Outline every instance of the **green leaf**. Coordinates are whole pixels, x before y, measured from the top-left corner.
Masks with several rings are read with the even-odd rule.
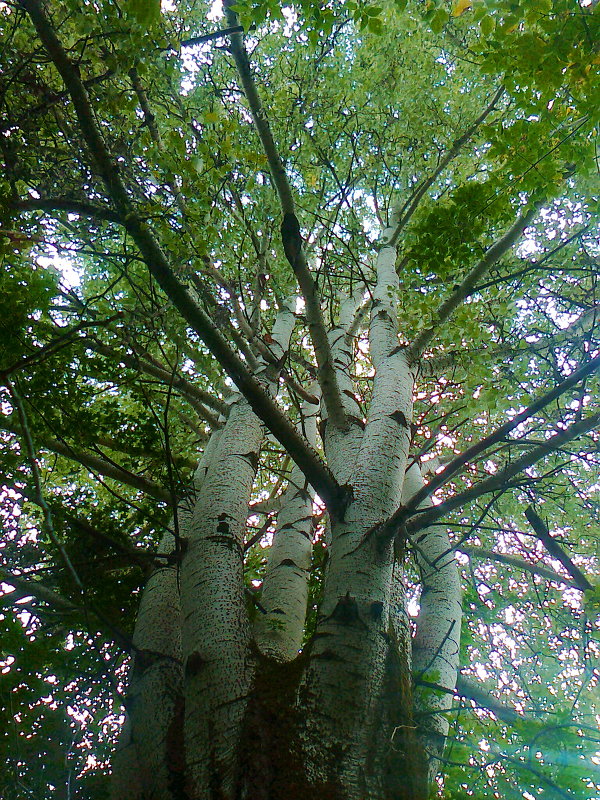
[[[161,0],[126,0],[126,11],[144,30],[148,29],[160,19],[161,13]]]
[[[430,21],[430,27],[434,33],[441,33],[444,27],[449,20],[450,16],[447,10],[443,8],[439,8],[434,14]]]
[[[488,14],[482,18],[479,23],[480,29],[484,36],[488,36],[492,34],[495,29],[496,25],[495,19],[492,15]]]
[[[377,17],[370,17],[368,24],[368,29],[373,33],[377,35],[382,34],[383,30],[383,23],[381,19]]]

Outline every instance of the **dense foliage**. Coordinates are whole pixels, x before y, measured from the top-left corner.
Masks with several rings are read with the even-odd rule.
[[[599,119],[600,5],[569,0],[506,0],[315,3],[309,0],[291,6],[251,1],[237,4],[254,78],[295,197],[302,233],[327,322],[334,320],[342,293],[371,292],[377,238],[393,206],[402,209],[399,251],[401,342],[408,344],[433,326],[416,393],[412,453],[446,464],[598,356],[598,162],[594,139]],[[156,282],[94,160],[65,84],[27,16],[29,2],[0,2],[3,71],[0,77],[0,146],[5,167],[0,183],[0,319],[2,543],[0,754],[7,767],[0,780],[2,798],[100,798],[106,796],[109,756],[116,737],[138,597],[163,531],[173,523],[174,498],[183,496],[205,442],[225,410],[232,379]],[[556,448],[550,437],[597,413],[598,382],[594,363],[578,382],[467,463],[436,491],[436,503],[458,495],[548,441],[547,453],[520,473],[445,514],[464,580],[463,667],[440,786],[443,797],[592,798],[600,791],[598,744],[598,529],[598,434],[592,429]],[[87,89],[97,128],[108,145],[137,216],[158,241],[172,268],[246,365],[268,344],[277,309],[298,287],[281,245],[279,202],[225,36],[210,36],[227,25],[216,5],[186,0],[177,3],[55,0],[47,10],[73,68]],[[302,303],[278,402],[294,422],[316,371]],[[527,206],[537,211],[517,246],[506,251],[449,318],[438,323],[440,305]],[[260,613],[260,586],[273,518],[256,510],[249,516],[245,562],[250,614]],[[254,489],[254,502],[278,496],[292,462],[273,438],[263,451]],[[371,397],[372,373],[364,337],[356,337],[354,390],[363,408]],[[325,551],[322,512],[316,523],[310,602],[317,604]],[[523,511],[530,506],[560,547],[552,552]],[[419,609],[419,576],[408,567],[411,614]]]

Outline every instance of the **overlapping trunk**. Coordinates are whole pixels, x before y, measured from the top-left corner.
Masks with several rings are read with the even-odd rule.
[[[287,488],[282,498],[276,529],[269,553],[263,584],[259,614],[254,630],[254,638],[261,652],[278,661],[290,661],[297,657],[302,645],[307,608],[309,577],[311,563],[314,492],[296,465],[291,472]],[[318,405],[306,402],[303,406],[304,434],[311,445],[316,446]],[[318,393],[318,386],[313,386],[310,391]]]
[[[351,372],[354,359],[355,343],[352,333],[352,326],[356,317],[358,306],[362,298],[361,294],[357,293],[351,297],[340,296],[340,310],[338,324],[329,331],[328,337],[332,359],[345,417],[345,425],[341,427],[335,424],[334,420],[330,420],[324,403],[322,410],[321,430],[324,448],[328,463],[338,482],[343,485],[349,481],[357,458],[363,434],[364,426],[361,408],[355,393]]]
[[[388,244],[394,231],[390,228],[384,231],[377,263],[377,281],[372,308],[369,340],[371,357],[375,370],[373,394],[366,425],[350,477],[354,497],[342,519],[333,520],[329,563],[304,688],[308,711],[304,740],[308,774],[316,786],[325,787],[333,783],[347,800],[383,796],[382,775],[368,774],[367,764],[372,738],[381,732],[375,730],[380,696],[383,692],[388,643],[388,634],[392,595],[393,555],[391,547],[379,548],[375,537],[366,537],[368,531],[385,520],[400,503],[409,443],[409,426],[412,415],[413,372],[398,341],[397,303],[398,281],[395,269],[396,249]],[[339,459],[352,458],[354,454],[343,450],[343,437],[338,437]],[[406,673],[410,667],[407,663],[402,668]]]
[[[455,688],[459,665],[461,622],[462,616],[460,574],[447,531],[443,526],[433,525],[422,530],[412,541],[421,578],[421,595],[416,635],[413,644],[413,670],[415,682],[415,712],[428,760],[430,783],[438,772],[449,726],[449,712],[452,706],[452,693]],[[408,503],[410,498],[425,484],[419,466],[415,462],[407,472],[403,494],[403,503]],[[433,504],[430,497],[419,506],[427,508]]]
[[[250,629],[244,594],[243,563],[245,529],[252,486],[258,465],[264,433],[263,425],[244,398],[240,397],[233,405],[197,499],[181,564],[182,648],[184,675],[185,721],[184,728],[188,790],[192,798],[208,796],[212,792],[224,797],[233,797],[238,783],[239,754],[238,750],[241,728],[253,675],[253,662],[249,649]],[[281,363],[288,347],[295,320],[291,302],[280,311],[271,335],[271,351],[277,364]],[[259,377],[275,391],[277,386],[278,368],[260,361]]]
[[[172,554],[172,559],[151,574],[144,589],[134,635],[135,654],[127,697],[128,716],[114,767],[113,796],[154,800],[208,797],[215,789],[232,798],[236,787],[239,734],[253,673],[248,645],[250,633],[243,589],[243,545],[249,500],[265,430],[245,399],[234,394],[224,429],[212,434],[194,477],[192,493],[178,508],[179,540],[169,532],[160,544],[160,553]],[[270,348],[276,365],[286,352],[295,321],[291,302],[283,306],[273,329]],[[258,376],[275,391],[277,384],[278,367],[259,359]]]
[[[135,800],[160,800],[177,796],[177,788],[184,774],[181,728],[182,695],[180,615],[176,565],[168,563],[155,569],[147,582],[141,599],[133,642],[136,649],[132,666],[130,671],[125,723],[113,761],[113,800],[125,797]],[[170,534],[161,541],[161,552],[175,553],[174,538]]]
[[[298,795],[349,800],[418,800],[427,796],[427,782],[435,775],[447,731],[447,695],[419,686],[414,697],[412,677],[452,690],[456,675],[460,620],[458,576],[446,533],[436,526],[423,532],[415,552],[424,581],[417,637],[412,647],[404,592],[402,556],[370,534],[423,484],[418,465],[407,470],[415,370],[398,338],[395,248],[386,244],[387,230],[379,254],[369,333],[370,356],[374,369],[373,395],[365,424],[352,388],[353,343],[350,334],[359,298],[342,298],[340,319],[328,336],[344,412],[334,422],[322,408],[324,449],[336,477],[352,487],[352,498],[343,515],[333,517],[316,630],[303,655],[312,543],[313,492],[304,474],[294,466],[282,500],[254,626],[250,625],[243,588],[244,537],[250,497],[265,428],[242,396],[233,395],[225,428],[211,438],[197,473],[194,501],[180,510],[180,571],[173,560],[151,576],[142,600],[135,641],[154,641],[162,657],[138,679],[134,668],[130,689],[130,744],[135,744],[133,757],[126,747],[116,761],[116,797],[199,800],[279,797],[286,781]],[[259,357],[256,373],[273,388],[293,324],[292,310],[283,310],[272,333],[272,364]],[[310,444],[316,444],[317,405],[306,403],[302,411],[302,432]],[[287,756],[299,741],[301,747],[289,764]]]
[[[193,498],[187,498],[178,509],[179,544],[172,532],[166,532],[159,545],[159,552],[167,557],[149,575],[141,597],[133,639],[134,651],[127,694],[125,723],[113,761],[112,796],[116,800],[127,797],[133,800],[164,800],[181,796],[185,771],[183,740],[183,681],[181,659],[181,616],[178,577],[178,551],[181,540],[185,540],[191,521]],[[217,430],[208,442],[193,479],[193,492],[200,492],[207,471],[217,448],[220,434]]]

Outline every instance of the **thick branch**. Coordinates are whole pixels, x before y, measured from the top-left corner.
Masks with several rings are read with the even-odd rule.
[[[487,559],[511,566],[523,571],[542,577],[550,581],[576,588],[580,588],[576,582],[568,579],[551,569],[536,564],[532,564],[520,558],[474,546],[462,544],[456,547],[457,551],[465,554],[470,557]]]
[[[145,493],[162,502],[172,504],[173,500],[171,493],[159,484],[137,475],[111,462],[93,454],[71,446],[63,442],[50,437],[44,437],[40,439],[42,447],[64,457],[77,462],[91,471],[112,479]],[[1,417],[0,422],[0,430],[5,430],[19,436],[23,435],[22,428],[11,423],[7,417]]]
[[[144,120],[152,138],[156,145],[159,151],[164,152],[164,145],[156,121],[156,117],[150,105],[147,95],[136,68],[134,67],[129,70],[128,74],[130,78],[144,116]],[[166,182],[174,197],[178,208],[182,215],[185,229],[190,233],[186,218],[187,214],[186,204],[181,192],[172,178],[167,178]]]
[[[78,610],[78,607],[69,600],[35,580],[30,579],[19,575],[15,575],[8,570],[0,567],[0,581],[14,587],[14,592],[2,596],[13,597],[19,600],[30,596],[46,603],[59,611],[66,612],[73,612]]]
[[[241,25],[236,25],[227,28],[184,40],[179,43],[180,47],[192,47],[201,44],[236,33],[242,33],[244,29]]]
[[[437,375],[443,371],[459,365],[463,360],[471,361],[474,357],[488,359],[497,359],[508,356],[514,357],[526,353],[536,353],[546,349],[557,347],[564,343],[573,344],[577,337],[591,334],[600,319],[600,305],[595,305],[583,312],[572,324],[549,335],[532,342],[525,342],[521,345],[513,346],[502,345],[494,349],[490,348],[464,349],[450,351],[438,356],[421,361],[419,365],[419,376],[427,377]]]
[[[510,229],[494,244],[487,251],[484,256],[440,306],[433,316],[433,324],[419,334],[408,348],[407,353],[409,359],[412,363],[418,360],[440,326],[446,322],[457,308],[471,295],[480,280],[499,259],[517,242],[522,235],[524,230],[537,212],[537,204],[534,204],[531,208],[521,214]]]
[[[124,218],[128,231],[136,243],[153,277],[247,399],[255,413],[289,453],[334,515],[345,504],[346,492],[338,484],[318,455],[304,440],[231,348],[207,314],[197,305],[184,284],[180,281],[148,227],[135,213],[115,162],[109,152],[95,120],[87,93],[76,68],[66,54],[39,0],[18,0],[30,16],[40,38],[61,76],[70,94],[83,136],[118,212]]]
[[[67,523],[72,527],[89,537],[93,539],[99,540],[105,543],[121,555],[126,557],[128,565],[136,564],[145,572],[150,567],[154,565],[154,561],[158,558],[158,554],[149,551],[145,549],[129,545],[124,542],[117,539],[101,529],[93,526],[86,520],[82,518],[63,511],[62,515]]]
[[[570,374],[570,376],[498,429],[469,448],[455,458],[445,467],[443,471],[435,475],[431,479],[410,501],[409,508],[416,509],[425,497],[430,496],[450,479],[461,467],[477,458],[493,445],[506,439],[507,436],[521,424],[544,408],[585,378],[600,368],[600,355]]]
[[[273,181],[280,200],[283,216],[281,232],[284,251],[297,279],[306,303],[306,316],[318,366],[318,379],[329,418],[337,427],[346,428],[346,420],[328,341],[326,328],[322,314],[318,289],[309,269],[297,217],[291,187],[281,158],[274,140],[266,113],[262,105],[253,77],[241,32],[231,35],[231,50],[259,138],[268,161]],[[229,8],[232,4],[230,0],[225,5],[228,21],[233,26],[237,21],[236,14]]]
[[[121,318],[122,314],[118,313],[109,318],[97,321],[95,320],[86,320],[82,321],[72,328],[67,330],[44,345],[36,349],[29,356],[24,356],[12,365],[4,369],[0,373],[0,381],[5,380],[8,375],[26,368],[41,361],[55,353],[57,351],[71,344],[81,330],[88,328],[92,328],[106,326]]]
[[[551,556],[559,561],[572,578],[578,588],[583,591],[589,590],[594,587],[580,569],[576,566],[558,543],[551,535],[547,526],[544,522],[530,505],[525,511],[525,515],[535,532],[537,536]]]
[[[87,346],[100,354],[117,361],[134,370],[143,372],[156,378],[167,385],[171,386],[185,398],[210,407],[220,414],[227,415],[227,404],[208,392],[199,388],[179,374],[174,373],[164,366],[152,360],[105,345],[95,339],[88,337],[83,340]]]
[[[13,402],[15,406],[20,425],[18,433],[24,445],[24,449],[28,459],[33,480],[34,490],[34,502],[42,509],[46,533],[58,551],[64,563],[76,586],[83,591],[83,587],[78,574],[74,567],[68,554],[63,545],[57,537],[54,528],[51,510],[44,496],[42,481],[25,408],[19,393],[9,378],[5,379]]]
[[[410,518],[406,524],[406,531],[410,535],[423,528],[432,524],[449,512],[475,500],[484,494],[498,491],[506,488],[508,482],[549,454],[558,450],[563,446],[574,439],[596,428],[600,422],[600,412],[574,423],[520,457],[496,474],[478,483],[441,504],[432,507],[422,514],[409,511]],[[407,515],[407,511],[403,509],[394,515],[400,524]],[[385,525],[386,529],[393,518]]]
[[[124,224],[121,216],[110,209],[67,197],[58,197],[56,198],[41,198],[39,199],[31,198],[16,200],[12,204],[14,208],[25,211],[40,210],[50,212],[64,212],[111,222],[119,224]]]
[[[509,724],[513,724],[522,718],[515,709],[509,707],[499,701],[491,695],[485,690],[463,676],[458,674],[456,687],[453,691],[434,682],[423,680],[417,680],[416,685],[432,689],[437,692],[442,692],[457,697],[463,697],[474,701],[477,705],[490,711],[499,719]]]
[[[574,439],[596,428],[600,422],[600,412],[572,424],[514,461],[495,474],[438,505],[433,506],[422,512],[402,506],[383,524],[367,532],[363,541],[372,535],[377,535],[382,548],[398,534],[410,535],[431,525],[451,511],[475,500],[485,494],[505,489],[508,482],[543,458]]]

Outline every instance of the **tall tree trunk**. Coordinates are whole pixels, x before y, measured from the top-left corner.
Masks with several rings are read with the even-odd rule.
[[[311,564],[313,511],[314,492],[299,468],[295,465],[290,476],[288,486],[282,498],[276,529],[270,549],[263,584],[260,613],[254,628],[255,641],[262,653],[278,661],[290,661],[297,657],[302,645],[307,609],[309,574]],[[318,405],[305,402],[303,406],[303,429],[306,439],[314,447],[316,443]],[[318,393],[318,384],[311,387],[311,393]]]
[[[185,719],[184,727],[188,788],[188,793],[193,800],[207,797],[234,798],[238,779],[240,734],[253,674],[253,660],[249,651],[250,629],[244,594],[243,567],[244,538],[249,501],[264,434],[263,425],[244,398],[239,397],[232,408],[197,499],[181,566],[182,635],[184,675]],[[276,364],[282,363],[295,322],[291,302],[279,312],[271,337],[271,350]],[[279,368],[259,360],[258,377],[276,392]]]
[[[414,375],[398,342],[397,304],[398,280],[395,268],[396,248],[389,244],[394,228],[384,230],[377,262],[377,278],[371,315],[369,345],[375,372],[373,394],[366,425],[350,481],[354,496],[342,519],[333,520],[329,565],[304,687],[309,712],[303,739],[310,779],[324,791],[329,791],[333,780],[341,796],[350,800],[380,795],[381,789],[379,777],[365,773],[371,738],[379,734],[374,728],[385,672],[393,567],[392,547],[380,550],[374,537],[365,537],[368,531],[385,520],[400,503],[409,443]],[[344,447],[340,436],[338,446]]]
[[[415,681],[415,713],[429,762],[429,779],[431,783],[440,769],[440,759],[443,753],[449,726],[448,713],[452,706],[452,692],[455,688],[459,665],[462,610],[460,578],[458,567],[447,531],[443,526],[433,525],[419,532],[413,543],[422,584],[419,614],[417,620],[417,630],[413,645],[413,669]],[[404,505],[425,484],[419,466],[416,462],[407,472],[403,493]],[[427,508],[433,504],[431,498],[427,498],[419,507]]]
[[[182,797],[185,769],[183,739],[183,685],[181,665],[181,617],[178,578],[178,555],[176,537],[168,531],[159,544],[159,552],[171,556],[170,560],[152,570],[142,593],[133,637],[134,651],[133,662],[130,670],[126,704],[126,719],[113,762],[112,795],[115,800],[127,797],[136,800],[169,800]],[[193,479],[194,493],[199,492],[221,436],[217,430],[208,442]],[[178,510],[179,533],[184,540],[191,521],[193,497],[182,502]]]

